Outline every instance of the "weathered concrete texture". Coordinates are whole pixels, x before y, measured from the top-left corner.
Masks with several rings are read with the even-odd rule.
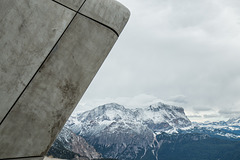
[[[87,16],[104,24],[108,26],[114,30],[119,34],[121,33],[129,18],[130,14],[129,10],[124,6],[120,3],[114,0],[86,0],[86,1],[80,11],[80,13]]]
[[[46,0],[36,1],[38,0],[0,0],[0,49],[1,47],[0,61],[0,122],[12,106],[25,87],[48,54],[75,14],[74,12],[52,1]]]
[[[55,0],[55,1],[60,3],[76,11],[78,11],[78,10],[82,4],[83,4],[84,0]]]
[[[70,115],[85,91],[98,70],[117,39],[117,35],[109,29],[81,15],[77,15],[44,64],[34,78],[30,84],[0,127],[0,158],[29,156],[38,155],[44,155],[54,140],[56,136]]]
[[[82,6],[86,15],[101,22],[101,24],[87,17],[73,11],[53,1],[47,0],[35,1],[37,0],[1,0],[0,3],[0,23],[0,46],[1,50],[0,59],[0,118],[1,122],[0,127],[0,159],[6,159],[24,157],[41,157],[45,155],[66,121],[74,109],[95,75],[114,44],[118,37],[116,33],[107,26],[113,27],[120,33],[128,20],[129,11],[124,7],[115,1],[105,0],[98,1],[94,0],[87,0],[86,6]],[[68,2],[60,2],[75,6],[77,1],[72,0]],[[32,160],[40,160],[36,158]]]

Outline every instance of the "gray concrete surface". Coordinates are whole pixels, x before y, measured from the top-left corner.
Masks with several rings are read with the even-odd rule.
[[[76,11],[78,11],[78,10],[82,4],[83,4],[84,0],[54,0],[72,9]]]
[[[114,0],[87,0],[84,4],[83,8],[80,10],[80,14],[81,13],[108,26],[114,30],[119,34],[121,33],[128,20],[130,15],[130,11],[124,6],[120,3]]]
[[[1,120],[0,131],[0,159],[7,159],[25,157],[40,157],[45,155],[66,121],[74,109],[113,46],[118,37],[116,33],[110,29],[114,25],[119,24],[119,31],[121,31],[127,21],[126,13],[130,12],[125,7],[114,1],[102,4],[97,6],[107,10],[104,15],[100,14],[96,21],[88,18],[69,9],[53,1],[45,0],[40,1],[28,0],[17,0],[13,1],[3,0],[0,3],[1,8],[0,13],[0,45],[1,49],[0,60],[0,116]],[[91,12],[90,9],[85,9],[89,5],[83,5],[80,11],[84,8],[86,14]],[[112,16],[107,16],[106,14],[116,15],[118,12],[118,17],[114,22]],[[75,6],[77,1],[71,0],[71,5],[67,4],[65,5]],[[90,8],[97,13],[102,9],[96,8]],[[87,0],[86,2],[91,1],[98,4],[96,0]],[[97,22],[101,20],[104,25]],[[113,10],[114,6],[119,6]]]
[[[0,46],[1,50],[0,65],[0,74],[1,78],[0,85],[0,104],[1,108],[0,115],[0,122],[12,106],[35,73],[54,45],[74,15],[74,12],[59,5],[54,2],[47,0],[35,1],[37,0],[1,0],[0,3]]]
[[[0,138],[1,146],[0,157],[4,158],[11,154],[11,157],[19,157],[37,155],[44,155],[54,140],[60,129],[65,123],[93,78],[100,66],[112,47],[117,38],[116,34],[101,25],[86,18],[78,14],[53,51],[18,101],[1,126],[0,131]],[[12,143],[12,140],[17,141],[17,143]]]

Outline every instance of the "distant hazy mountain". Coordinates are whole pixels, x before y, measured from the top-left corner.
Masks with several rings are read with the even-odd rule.
[[[230,119],[229,121],[198,123],[192,123],[185,114],[183,108],[160,103],[154,104],[144,108],[128,109],[121,105],[114,103],[109,104],[103,105],[89,111],[72,116],[70,118],[65,126],[76,134],[81,136],[90,144],[95,148],[98,153],[101,153],[104,158],[115,158],[121,160],[203,160],[240,160],[240,118]],[[61,137],[68,137],[69,132],[65,132],[64,136]],[[66,143],[64,148],[68,148]]]
[[[184,131],[185,130],[178,131],[181,133],[202,133],[210,135],[210,136],[224,139],[239,140],[240,140],[240,117],[236,118],[232,118],[227,121],[211,122],[197,123],[193,123],[193,125],[189,128]]]

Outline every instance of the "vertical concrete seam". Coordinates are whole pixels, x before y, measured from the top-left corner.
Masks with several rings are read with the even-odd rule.
[[[76,16],[77,15],[77,11],[67,26],[64,30],[63,32],[56,42],[53,47],[48,54],[37,70],[32,77],[23,90],[17,98],[7,113],[3,118],[0,123],[0,127],[4,121],[9,114],[11,112],[15,105],[18,101],[25,91],[36,75],[38,73],[40,69],[51,54],[54,49],[64,34],[68,28],[69,27]],[[81,6],[78,11],[79,11],[82,6]]]
[[[81,8],[82,8],[86,1],[87,0],[84,0],[84,1],[80,7],[77,12],[79,12]]]
[[[79,12],[80,10],[83,6],[86,1],[87,0],[84,1],[78,10],[78,11],[75,10],[61,3],[54,0],[51,1],[55,2],[58,3],[58,4],[63,6],[75,12],[76,12],[81,15],[99,24],[111,30],[112,31],[119,37],[119,35],[116,30],[115,30],[109,26],[107,26],[107,25],[96,20],[90,17]]]
[[[55,0],[51,0],[54,2],[58,4],[63,6],[64,7],[69,9],[75,12],[79,12],[83,5],[86,1],[87,0],[84,0],[84,1],[81,5],[78,10],[75,10],[59,2]]]
[[[80,10],[83,6],[87,0],[84,0],[84,1],[81,6],[77,12],[79,14],[95,22],[100,24],[101,25],[102,25],[107,28],[113,31],[117,36],[118,38],[119,36],[120,35],[116,32],[118,31],[116,31],[112,28],[109,26],[107,26],[107,25],[100,22],[90,17],[88,17],[88,16],[81,13],[80,14]]]
[[[106,24],[100,22],[90,17],[88,17],[88,16],[81,13],[80,14],[80,10],[83,6],[87,0],[85,0],[82,4],[82,5],[78,11],[76,12],[79,14],[95,22],[100,24],[101,25],[102,25],[107,28],[114,32],[117,36],[118,38],[119,36],[120,35],[116,32],[118,31],[116,31],[112,28],[111,27],[106,25]]]

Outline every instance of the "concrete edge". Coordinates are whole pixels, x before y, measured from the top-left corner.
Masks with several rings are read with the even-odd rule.
[[[81,8],[78,12],[78,13],[91,19],[111,29],[119,36],[127,23],[130,17],[131,13],[129,9],[119,2],[115,0],[86,0],[82,7]]]
[[[131,13],[129,9],[119,2],[115,0],[84,0],[78,10],[75,9],[77,8],[71,8],[70,6],[56,0],[51,0],[54,2],[77,13],[90,19],[112,30],[118,36],[119,36],[127,23],[130,17]],[[95,9],[97,8],[99,12],[96,12],[95,15],[90,13],[97,10]],[[106,16],[106,14],[109,15],[117,15],[117,20],[116,17]],[[94,3],[95,5],[93,9],[93,7]],[[100,3],[97,1],[101,1]]]

